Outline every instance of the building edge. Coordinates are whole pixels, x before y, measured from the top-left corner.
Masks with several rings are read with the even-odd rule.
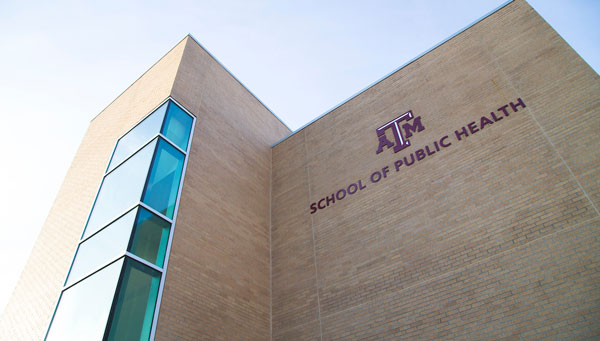
[[[452,39],[485,19],[516,0],[509,0],[507,1],[491,11],[477,19],[473,22],[446,38],[407,62],[398,67],[352,95],[315,118],[304,125],[297,129],[287,136],[273,144],[271,147],[274,147],[292,136],[298,132],[304,129],[333,111],[337,109],[363,93],[409,65],[446,43]]]

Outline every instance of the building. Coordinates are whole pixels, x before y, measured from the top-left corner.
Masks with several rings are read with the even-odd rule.
[[[534,338],[552,337],[589,338],[600,335],[599,209],[600,203],[600,84],[598,76],[524,0],[514,0],[376,83],[294,134],[190,36],[186,37],[92,121],[0,324],[0,339],[65,339],[64,335],[88,339],[110,338],[205,339]]]

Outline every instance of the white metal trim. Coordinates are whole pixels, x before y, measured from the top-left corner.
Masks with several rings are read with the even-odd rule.
[[[155,209],[140,201],[138,204],[140,206],[144,208],[153,213],[159,217],[165,220],[171,224],[173,224],[173,220],[169,218],[160,212],[156,211]]]
[[[352,95],[346,99],[302,126],[271,145],[272,148],[276,146],[323,117],[348,102],[395,73],[429,53],[450,40],[488,17],[514,1],[515,0],[507,0],[507,1],[471,23],[425,51],[384,76],[380,78],[366,87]]]
[[[128,251],[126,251],[124,255],[138,262],[155,270],[160,272],[162,275],[163,271],[163,268],[160,267]]]
[[[170,99],[175,103],[183,110],[193,118],[196,119],[197,117],[197,116],[188,110],[176,100],[173,97],[169,96],[168,99]]]
[[[90,235],[84,238],[81,238],[79,242],[78,241],[78,246],[82,244],[84,242],[88,240],[92,237],[96,235],[105,229],[110,225],[118,220],[130,212],[134,209],[139,206],[138,204],[134,204],[126,209],[123,213],[120,214],[115,218],[111,220],[106,224],[104,225],[99,229]],[[74,255],[73,260],[75,257]]]
[[[180,107],[183,110],[194,119],[193,124],[194,124],[196,116],[183,107],[181,104],[171,97],[169,96],[164,100],[157,106],[150,111],[150,113],[145,116],[141,119],[131,128],[119,137],[116,142],[110,157],[105,171],[104,176],[108,175],[113,170],[118,167],[124,162],[153,140],[157,136],[161,136],[170,143],[176,147],[185,154],[186,152],[177,146],[171,141],[161,134],[160,130],[154,135],[145,143],[139,148],[132,152],[127,158],[120,162],[111,169],[110,166],[119,142],[122,138],[134,129],[142,122],[151,115],[159,108],[168,101],[170,100]],[[166,118],[167,111],[165,111],[165,116],[163,119],[163,125]],[[162,130],[162,124],[161,127]]]
[[[110,162],[113,160],[109,161],[109,167],[108,165],[107,170],[102,177],[106,177],[122,165],[129,160],[135,155],[154,141],[160,134],[156,133],[158,134],[153,135],[149,140],[142,144],[139,148],[135,150],[128,156],[120,162],[114,166],[115,167],[110,168]],[[113,152],[114,154],[114,149]]]
[[[176,146],[159,132],[148,141],[110,171],[106,171],[97,187],[95,197],[82,230],[80,240],[78,241],[76,250],[72,258],[70,266],[63,281],[63,286],[60,291],[52,313],[51,318],[44,336],[44,340],[46,339],[57,310],[60,300],[64,291],[87,278],[126,255],[129,252],[125,250],[122,254],[101,266],[75,282],[67,286],[66,284],[76,256],[80,244],[84,242],[133,209],[138,206],[142,206],[171,224],[168,242],[163,267],[160,271],[162,274],[154,315],[151,332],[151,340],[154,340],[156,326],[164,284],[166,269],[168,262],[177,213],[186,170],[189,153],[192,143],[197,116],[193,114],[172,97],[168,96],[148,114],[141,119],[130,129],[118,138],[110,158],[105,169],[108,170],[113,156],[119,140],[167,101],[171,100],[183,110],[192,117],[193,120],[188,141],[187,152]],[[157,137],[161,137],[182,152],[183,152],[185,157],[174,212],[174,217],[172,220],[141,202],[141,197],[139,203],[128,208],[120,215],[89,236],[83,239],[83,237],[96,202],[105,177],[124,162],[155,139]],[[137,260],[138,257],[129,257]]]
[[[161,133],[158,133],[154,135],[146,142],[140,147],[133,152],[126,158],[117,164],[112,168],[108,168],[103,177],[106,177],[130,159],[144,148],[153,142],[158,138],[162,138],[166,142],[167,142],[183,154],[187,154],[187,152],[183,150]],[[110,162],[109,165],[110,167]]]
[[[117,254],[117,256],[112,258],[108,261],[104,263],[103,263],[92,271],[87,274],[79,279],[68,285],[64,285],[62,289],[61,288],[61,293],[79,283],[105,268],[113,263],[117,261],[125,255],[125,251],[121,253]]]
[[[110,157],[109,160],[105,173],[108,172],[110,165],[111,162],[119,142],[122,138],[134,129],[147,118],[150,116],[159,108],[169,100],[169,97],[168,97],[164,100],[158,105],[152,109],[149,113],[139,120],[128,130],[120,136],[118,137]],[[166,110],[165,112],[165,117],[166,115]],[[164,119],[163,117],[163,121],[164,123]]]
[[[185,155],[188,153],[182,149],[173,142],[170,140],[165,136],[161,133],[159,133],[158,136],[165,140],[167,142],[178,150]]]
[[[159,288],[152,325],[150,336],[150,340],[154,340],[162,298],[170,254],[176,223],[180,201],[189,158],[189,153],[191,149],[192,142],[194,135],[197,118],[196,116],[192,114],[186,109],[173,99],[174,102],[187,112],[192,115],[193,120],[187,147],[188,153],[185,154],[184,166],[183,167],[176,202],[174,209],[174,214],[168,241],[165,258],[163,265],[163,271]]]

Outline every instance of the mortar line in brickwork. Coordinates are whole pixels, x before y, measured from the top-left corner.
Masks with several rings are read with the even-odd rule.
[[[274,339],[273,338],[273,329],[272,322],[273,318],[272,305],[273,298],[272,297],[273,279],[272,272],[272,187],[272,164],[273,160],[272,155],[272,148],[270,148],[270,157],[269,192],[269,254],[269,307],[270,315],[269,313],[270,335],[270,340]]]
[[[320,340],[323,341],[322,324],[321,320],[320,299],[319,283],[318,276],[318,272],[316,252],[315,236],[314,229],[313,216],[310,214],[313,250],[314,264],[316,286],[317,296],[317,307],[319,326],[320,336]],[[309,159],[308,152],[306,131],[304,132],[305,160],[306,173],[307,179],[307,183],[309,195],[308,206],[310,203],[312,196],[310,181]]]
[[[566,168],[573,178],[577,185],[583,193],[595,211],[597,216],[600,216],[600,212],[585,190],[581,184],[579,180],[556,147],[543,127],[539,122],[533,113],[530,107],[528,106],[524,108],[528,114],[538,127],[549,144],[554,152],[557,154],[562,163]],[[487,47],[480,38],[478,34],[474,34],[475,40],[476,38],[481,46],[482,46],[486,53],[491,59],[499,71],[517,96],[517,98],[522,98],[520,94],[514,85],[512,81],[508,76],[500,65],[497,59],[491,53]]]
[[[391,292],[377,297],[377,296],[370,300],[347,308],[327,315],[327,318],[343,313],[350,310],[358,308],[364,305],[371,304],[377,301],[384,301],[389,297],[395,295],[400,295],[402,292],[439,279],[444,277],[449,276],[479,265],[485,261],[490,261],[500,257],[510,252],[513,252],[521,248],[527,247],[531,247],[533,243],[547,239],[553,239],[555,235],[568,232],[576,229],[583,225],[584,225],[599,219],[597,216],[569,227],[561,229],[547,235],[534,239],[527,243],[511,248],[505,250],[497,254],[475,261],[457,269],[446,272],[425,280],[420,281],[397,291]],[[287,331],[312,322],[310,321],[282,331]]]
[[[591,199],[586,191],[581,184],[579,180],[572,170],[571,168],[556,147],[544,129],[538,121],[528,106],[526,109],[529,114],[532,118],[532,120],[536,123],[546,139],[552,148],[556,153],[573,178],[574,180],[594,209],[597,215],[600,216],[600,212],[599,210]],[[520,98],[520,96],[518,93],[515,88],[515,91]]]

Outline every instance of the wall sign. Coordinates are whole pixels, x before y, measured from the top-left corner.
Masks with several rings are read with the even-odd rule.
[[[421,116],[417,117],[411,122],[409,121],[413,120],[413,115],[412,111],[408,111],[389,122],[378,128],[376,130],[379,141],[378,150],[377,148],[376,155],[382,152],[384,147],[388,148],[393,147],[394,154],[411,145],[409,139],[414,132],[419,132],[425,129],[421,122]],[[391,130],[394,136],[395,144],[387,140],[386,131]],[[402,122],[407,121],[407,124]]]
[[[481,131],[519,111],[519,107],[526,108],[524,101],[519,97],[515,102],[511,102],[486,115],[481,116],[477,121],[470,122],[451,133],[438,138],[395,161],[392,165],[387,165],[371,173],[364,182],[361,178],[355,182],[324,197],[317,201],[310,204],[310,213],[313,214],[330,206],[366,188],[368,184],[374,184],[388,178],[390,175],[401,171],[402,167],[409,167],[452,146],[454,142],[459,142]],[[378,141],[376,155],[391,147],[395,154],[411,146],[409,139],[416,133],[425,129],[420,116],[414,117],[413,112],[409,111],[375,129]],[[389,132],[393,138],[393,143],[388,137]]]

